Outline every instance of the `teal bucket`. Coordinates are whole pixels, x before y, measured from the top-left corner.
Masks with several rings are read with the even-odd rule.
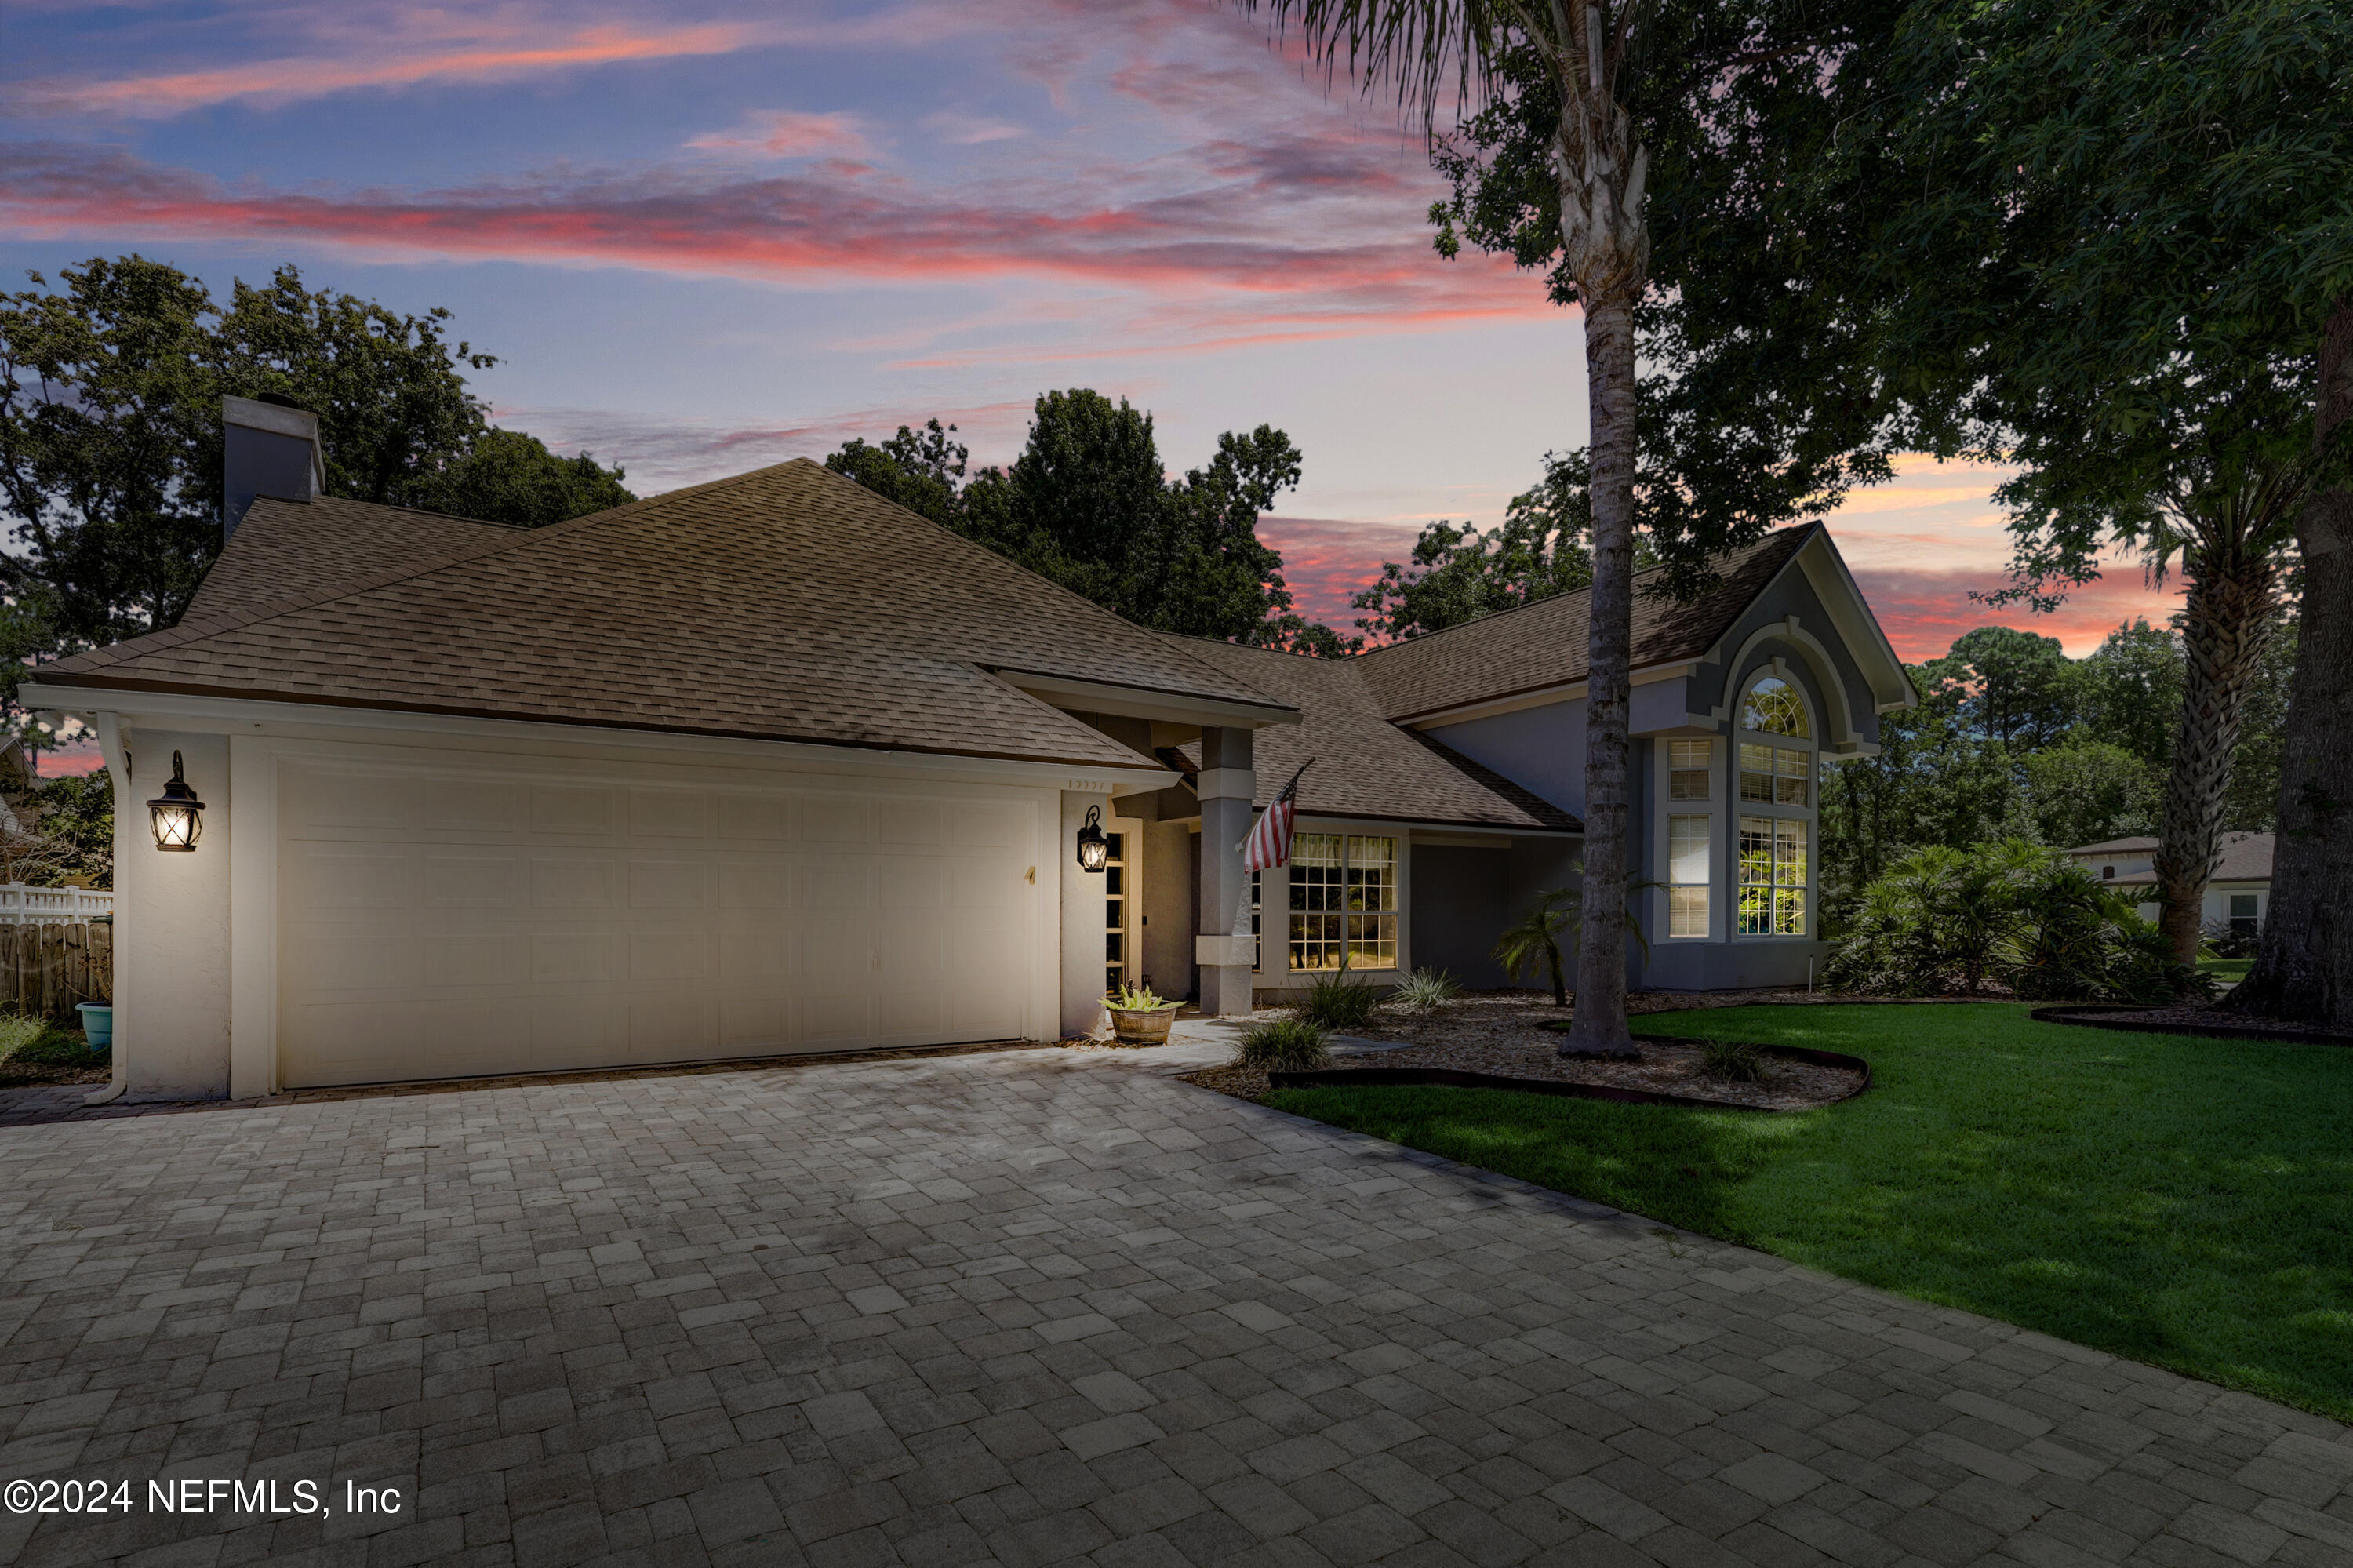
[[[76,1005],[82,1021],[88,1046],[93,1051],[110,1049],[111,1037],[111,1003],[84,1002]]]

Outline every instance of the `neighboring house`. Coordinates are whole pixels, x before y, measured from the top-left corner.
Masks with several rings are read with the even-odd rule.
[[[2221,857],[2206,890],[2200,917],[2201,927],[2226,929],[2240,936],[2255,937],[2268,915],[2274,835],[2267,832],[2231,832],[2223,834]],[[2149,900],[2137,904],[2137,912],[2152,922],[2161,914],[2152,861],[2159,842],[2152,836],[2121,838],[2070,850],[2065,853],[2105,882],[2123,890],[2148,893]]]
[[[1095,1029],[1106,983],[1134,979],[1229,1014],[1347,966],[1377,983],[1424,964],[1497,984],[1488,949],[1535,891],[1570,880],[1582,831],[1585,595],[1568,595],[1347,661],[1318,661],[1145,631],[804,460],[530,531],[320,497],[314,425],[297,410],[228,399],[227,546],[180,626],[46,666],[23,700],[84,717],[98,730],[118,790],[116,1087],[139,1097],[249,1096],[291,1087],[1056,1035]],[[1820,959],[1816,814],[1822,766],[1875,752],[1879,716],[1914,695],[1824,528],[1804,526],[1725,559],[1718,589],[1693,606],[1643,598],[1636,609],[1632,766],[1638,913],[1650,945],[1629,959],[1637,985],[1708,988],[1802,982]],[[1253,816],[1308,759],[1293,863],[1250,879],[1240,853]],[[159,852],[143,803],[164,793],[176,754],[205,811],[193,851]],[[1110,837],[1103,871],[1082,870],[1074,846],[1092,816]]]

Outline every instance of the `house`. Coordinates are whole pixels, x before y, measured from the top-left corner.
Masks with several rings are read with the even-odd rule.
[[[1132,979],[1230,1014],[1347,966],[1377,983],[1425,964],[1497,984],[1489,948],[1534,892],[1569,880],[1582,832],[1585,595],[1568,595],[1348,661],[1322,662],[1145,631],[804,459],[531,531],[324,497],[312,419],[294,408],[227,399],[226,546],[179,626],[46,666],[23,700],[92,725],[118,785],[116,1086],[134,1097],[253,1096],[280,1088],[1060,1035],[1094,1030],[1106,985]],[[1639,601],[1632,707],[1635,864],[1658,884],[1633,900],[1649,945],[1629,959],[1637,985],[1705,988],[1800,982],[1817,962],[1815,842],[1821,769],[1875,750],[1880,715],[1913,700],[1905,674],[1821,526],[1790,528],[1723,561],[1718,588],[1696,604]],[[1240,850],[1255,813],[1302,767],[1298,845],[1289,866],[1246,876]],[[1100,871],[1076,846],[1103,833]]]
[[[2272,833],[2239,832],[2222,835],[2221,856],[2205,892],[2200,918],[2201,928],[2252,938],[2258,935],[2268,913],[2274,839]],[[2069,850],[2066,856],[2117,889],[2149,895],[2137,908],[2145,920],[2157,921],[2162,909],[2155,896],[2157,883],[2152,862],[2159,842],[2153,836],[2122,838]]]

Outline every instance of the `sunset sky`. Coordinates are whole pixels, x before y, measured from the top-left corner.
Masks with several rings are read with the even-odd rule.
[[[934,415],[958,423],[980,461],[1009,459],[1039,389],[1088,385],[1153,410],[1173,470],[1201,461],[1221,429],[1275,423],[1306,453],[1305,482],[1265,527],[1307,612],[1345,627],[1346,597],[1435,517],[1491,524],[1550,450],[1581,446],[1586,429],[1577,321],[1546,303],[1539,281],[1487,260],[1437,258],[1421,216],[1440,186],[1390,106],[1335,90],[1234,9],[1192,0],[957,0],[953,4],[426,4],[9,0],[0,88],[0,268],[7,278],[134,248],[226,286],[293,260],[309,279],[410,311],[450,306],[459,334],[506,361],[476,381],[501,422],[624,465],[640,494],[807,453]],[[1834,532],[1901,652],[1918,660],[1992,619],[1966,594],[2001,586],[2007,548],[1988,472],[1920,461],[1833,516]],[[2170,609],[2127,566],[2052,617],[2008,616],[2086,653],[2121,619]]]

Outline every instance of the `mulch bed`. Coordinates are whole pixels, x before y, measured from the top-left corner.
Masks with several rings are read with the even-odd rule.
[[[111,1054],[96,1053],[89,1063],[68,1066],[32,1062],[0,1061],[0,1089],[86,1085],[94,1086],[109,1083],[111,1075]]]
[[[1402,1069],[1426,1069],[1499,1080],[1582,1086],[1632,1093],[1626,1097],[1770,1110],[1807,1109],[1852,1097],[1868,1085],[1868,1071],[1856,1057],[1841,1065],[1831,1053],[1797,1053],[1770,1047],[1764,1083],[1726,1082],[1702,1071],[1703,1046],[1696,1041],[1639,1036],[1639,1060],[1613,1061],[1561,1057],[1556,1025],[1572,1015],[1542,994],[1514,991],[1469,994],[1431,1013],[1419,1014],[1384,1006],[1355,1037],[1408,1042],[1402,1048],[1335,1059],[1335,1071],[1387,1074]],[[1773,1001],[1804,1003],[1808,992],[1683,995],[1652,992],[1630,999],[1630,1011],[1641,1013]],[[1238,1097],[1259,1100],[1274,1086],[1264,1071],[1227,1066],[1184,1075],[1187,1081]]]
[[[2300,1022],[2270,1020],[2210,1007],[2180,1006],[2148,1009],[2118,1008],[2103,1005],[2065,1005],[2035,1008],[2030,1015],[2036,1021],[2111,1030],[2232,1039],[2330,1044],[2353,1046],[2353,1034]]]

